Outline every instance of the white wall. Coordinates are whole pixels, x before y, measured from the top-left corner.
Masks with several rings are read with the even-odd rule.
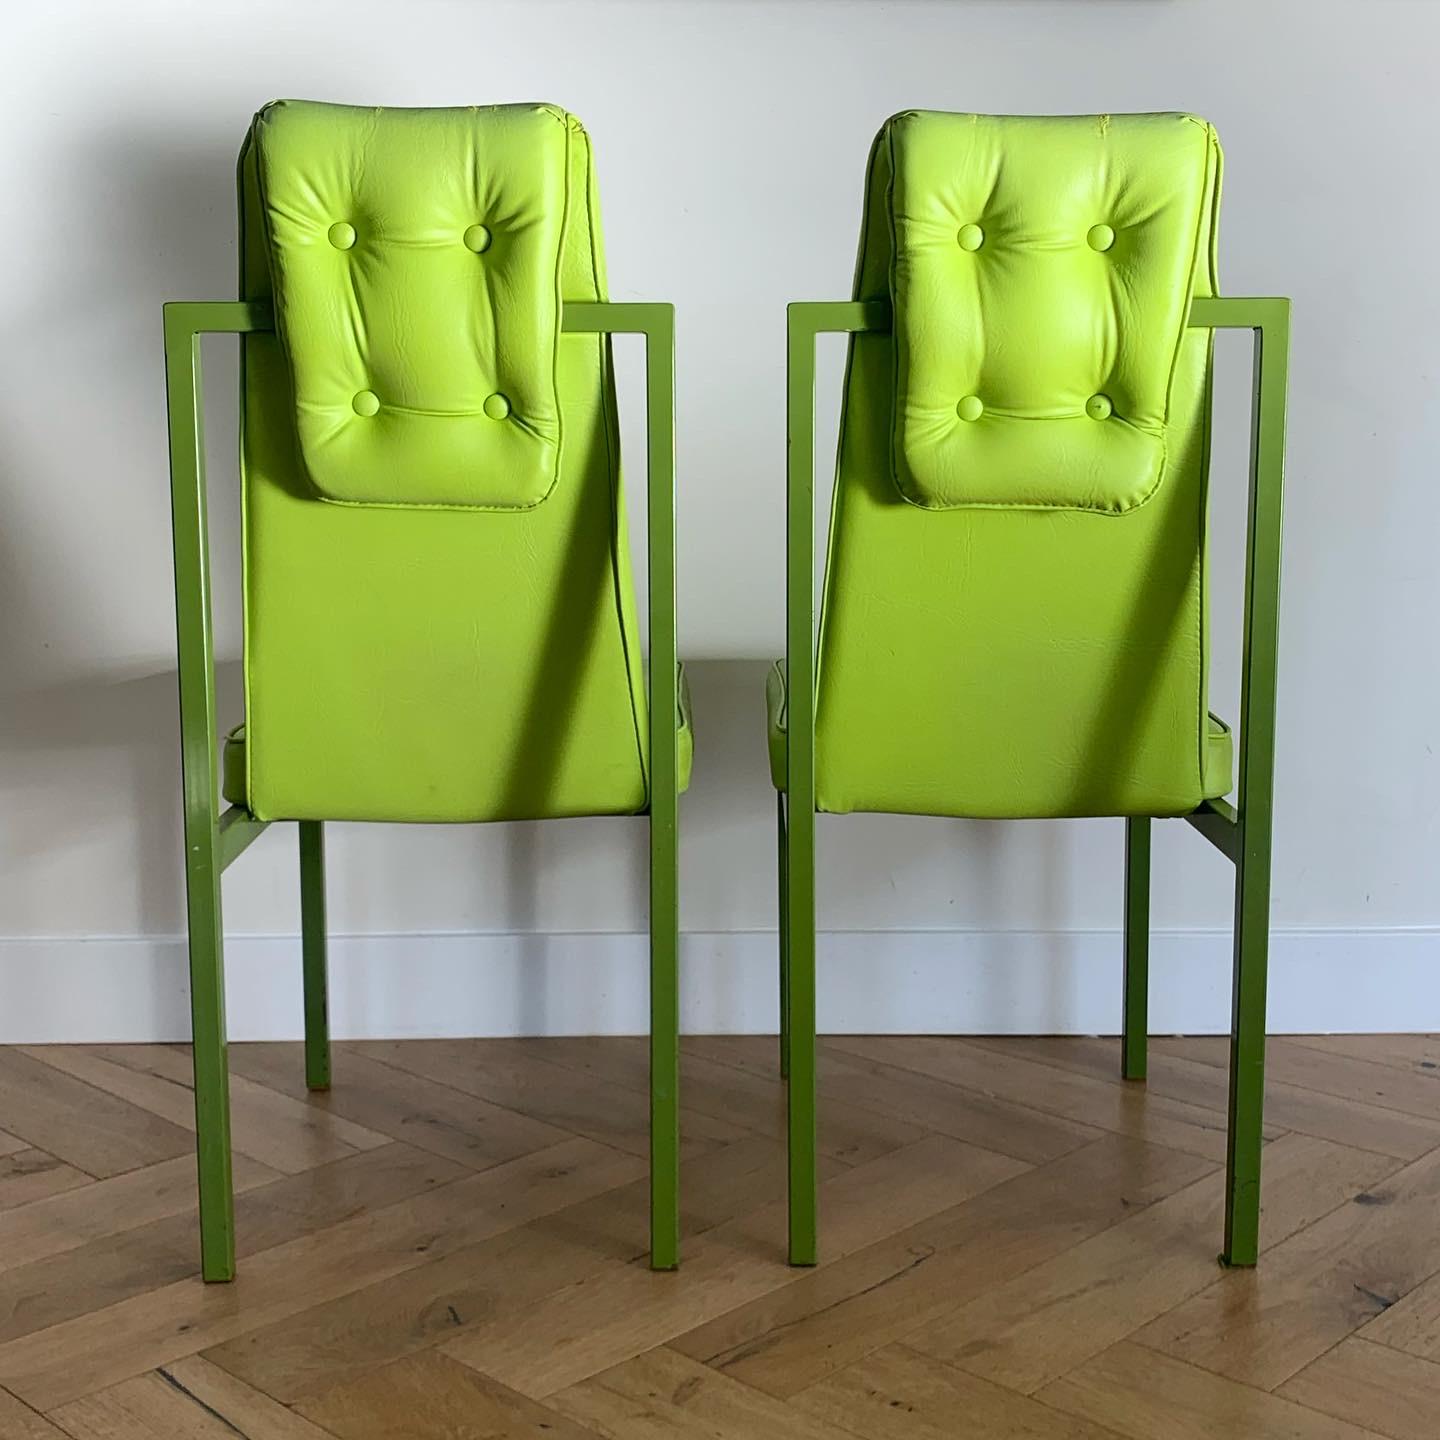
[[[781,648],[782,318],[786,299],[843,296],[850,280],[866,146],[883,117],[902,107],[1073,112],[1187,108],[1214,120],[1228,151],[1221,274],[1230,293],[1290,293],[1295,305],[1274,888],[1276,1025],[1440,1027],[1440,768],[1436,748],[1440,412],[1435,354],[1440,187],[1434,176],[1440,6],[1423,0],[795,0],[644,3],[133,0],[124,6],[57,0],[6,11],[0,121],[0,938],[0,1039],[184,1033],[172,609],[158,308],[161,300],[233,294],[233,159],[251,112],[275,95],[414,105],[552,98],[583,116],[597,144],[614,297],[672,298],[679,308],[681,652],[692,659],[699,733],[696,786],[684,806],[683,903],[691,1023],[703,1029],[773,1024],[766,929],[774,924],[772,803],[764,768],[760,661]],[[622,1028],[643,1023],[643,826],[635,821],[463,830],[332,827],[331,926],[354,940],[336,945],[339,1023],[354,1030]],[[822,823],[821,911],[830,976],[826,1017],[834,1027],[1103,1028],[1114,1017],[1121,868],[1119,822],[1016,826],[863,818]],[[1181,825],[1163,826],[1156,847],[1157,1025],[1195,1029],[1224,1024],[1228,867]],[[1215,519],[1216,709],[1234,714],[1246,354],[1227,342]],[[236,718],[237,577],[231,353],[217,341],[208,351],[224,714]],[[282,937],[296,930],[293,832],[277,827],[226,878],[230,933]],[[232,1007],[237,1033],[288,1032],[299,1017],[276,977],[292,973],[293,946],[259,938],[232,945]]]

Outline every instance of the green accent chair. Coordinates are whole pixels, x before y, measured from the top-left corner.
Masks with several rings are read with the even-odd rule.
[[[688,784],[692,744],[684,680],[675,659],[672,306],[607,303],[591,143],[577,119],[550,105],[405,110],[277,101],[254,117],[239,163],[241,300],[165,307],[203,1276],[227,1280],[235,1273],[219,875],[270,822],[299,821],[307,1085],[329,1088],[323,821],[477,822],[587,815],[649,815],[651,867],[652,1264],[669,1269],[678,1262],[676,795]],[[245,713],[220,750],[216,721],[198,337],[216,331],[242,334],[241,413]],[[621,331],[647,337],[650,673],[644,669],[628,555],[609,335]]]
[[[790,306],[788,368],[787,657],[768,677],[769,740],[780,844],[781,1067],[789,1076],[790,1260],[816,1261],[814,814],[861,811],[994,818],[1116,816],[1127,821],[1122,1074],[1145,1077],[1150,819],[1183,816],[1235,863],[1237,874],[1225,1260],[1253,1265],[1258,1242],[1278,579],[1289,301],[1217,298],[1216,249],[1222,151],[1208,123],[1184,114],[1019,118],[909,111],[886,122],[871,152],[853,301]],[[1232,326],[1254,330],[1256,360],[1237,805],[1229,805],[1234,744],[1228,726],[1207,711],[1206,503],[1211,435],[1212,331]],[[818,645],[814,627],[813,449],[815,336],[835,330],[850,334]]]

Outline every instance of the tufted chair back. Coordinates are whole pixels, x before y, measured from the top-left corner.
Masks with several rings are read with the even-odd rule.
[[[579,132],[563,113],[541,106],[475,110],[356,111],[354,123],[338,126],[334,106],[281,104],[262,110],[253,127],[255,173],[267,241],[278,329],[291,369],[300,460],[319,495],[342,502],[523,508],[544,499],[556,480],[561,442],[556,372],[570,149]]]
[[[876,140],[870,162],[855,298],[890,301],[892,332],[854,337],[848,363],[820,642],[817,706],[817,788],[820,808],[1007,817],[1182,812],[1229,788],[1230,738],[1207,714],[1204,534],[1211,370],[1209,333],[1185,328],[1192,296],[1213,294],[1221,153],[1212,127],[1192,116],[998,117],[912,112],[891,119]]]
[[[257,114],[240,159],[242,295],[273,300],[277,331],[245,338],[242,373],[246,728],[227,751],[227,794],[264,819],[475,820],[638,811],[646,803],[644,694],[624,528],[608,341],[561,331],[562,302],[604,299],[603,265],[589,139],[576,119],[548,105],[403,111],[280,101]]]

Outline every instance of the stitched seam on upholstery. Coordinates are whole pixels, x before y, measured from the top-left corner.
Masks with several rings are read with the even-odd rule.
[[[1201,405],[1201,477],[1198,489],[1198,531],[1200,539],[1199,571],[1196,583],[1197,595],[1196,637],[1198,657],[1196,706],[1198,717],[1198,794],[1205,799],[1205,758],[1207,742],[1208,674],[1208,648],[1206,642],[1206,629],[1208,609],[1208,505],[1211,452],[1214,332],[1207,339],[1206,379]]]
[[[621,510],[620,457],[618,453],[618,406],[613,406],[613,357],[611,336],[599,332],[594,337],[600,362],[602,423],[606,448],[606,479],[610,497],[611,522],[609,542],[609,558],[612,581],[612,595],[620,638],[626,690],[628,694],[646,811],[650,802],[650,776],[632,674],[631,638],[626,627],[622,579],[619,562],[620,529],[626,522]],[[588,132],[576,120],[577,127],[585,142],[586,166],[585,206],[592,284],[597,301],[604,301],[596,242],[595,187],[593,149]],[[646,366],[651,363],[647,336]],[[651,482],[647,459],[647,491]],[[642,666],[641,682],[644,687],[645,675]],[[646,689],[647,720],[649,693]],[[569,169],[567,162],[567,190]]]
[[[556,251],[553,284],[554,307],[550,373],[556,420],[556,434],[554,468],[550,484],[544,495],[525,508],[532,509],[550,496],[559,482],[564,458],[565,420],[560,398],[559,375],[559,350],[563,327],[563,269],[565,257],[565,246],[571,216],[570,167],[572,134],[567,112],[557,113],[556,107],[543,103],[536,106],[537,112],[547,115],[561,125],[564,134],[562,218]]]
[[[907,503],[914,503],[901,483],[899,470],[900,436],[898,432],[901,397],[898,277],[898,238],[896,229],[894,192],[896,171],[894,133],[902,119],[914,115],[913,111],[895,117],[886,126],[886,139],[890,168],[885,194],[886,226],[890,242],[890,252],[887,264],[887,281],[891,310],[891,397],[889,427],[889,466],[892,485]],[[868,211],[869,199],[868,186],[864,205]],[[865,230],[865,239],[868,240],[868,224]]]
[[[1174,387],[1179,367],[1179,358],[1188,334],[1188,317],[1193,302],[1195,269],[1201,254],[1202,235],[1205,229],[1207,202],[1211,211],[1211,225],[1213,229],[1218,211],[1218,199],[1211,196],[1211,143],[1213,128],[1207,126],[1200,198],[1198,205],[1187,273],[1185,308],[1181,320],[1170,365],[1163,424],[1168,429],[1173,400]]]
[[[242,724],[247,728],[244,758],[244,788],[246,809],[253,813],[252,748],[248,731],[252,712],[250,595],[249,486],[246,458],[247,394],[248,388],[249,336],[240,335],[240,363],[238,369],[238,468],[240,484],[242,617]],[[245,202],[245,164],[253,144],[254,128],[259,119],[258,114],[247,131],[237,162],[237,213],[239,233],[237,243],[237,293],[242,300],[247,298],[245,276],[247,253],[247,214]],[[222,748],[221,763],[223,773],[224,753]]]
[[[521,503],[420,502],[351,499],[329,495],[318,486],[310,472],[298,434],[298,414],[291,414],[291,425],[295,432],[296,453],[304,478],[320,503],[364,509],[506,513],[521,513],[535,509],[551,496],[558,481],[562,462],[563,426],[557,385],[558,353],[562,326],[563,300],[560,295],[564,253],[564,223],[555,261],[555,291],[557,299],[551,369],[552,393],[555,398],[557,429],[554,462],[547,487],[536,499]],[[290,371],[292,395],[296,389],[294,370],[282,324],[282,308],[271,261],[275,246],[269,220],[269,206],[257,144],[256,181],[261,203],[261,222],[266,235],[267,265],[271,272],[275,332]],[[532,106],[533,113],[542,113],[566,127],[566,155],[568,164],[569,144],[568,126],[555,106],[542,103]],[[264,117],[271,108],[287,102],[277,101],[266,105],[256,117],[252,133],[263,124]],[[473,114],[482,109],[499,110],[504,106],[469,107]],[[382,109],[403,107],[368,107],[377,115]],[[567,204],[569,184],[567,176],[565,189]]]
[[[1213,384],[1215,331],[1211,328],[1206,335],[1206,376],[1201,412],[1201,444],[1198,527],[1200,546],[1196,631],[1199,659],[1197,683],[1198,759],[1197,792],[1204,799],[1208,732],[1208,694],[1209,660],[1207,638],[1208,610],[1208,509],[1213,436]],[[1218,291],[1218,234],[1223,185],[1223,154],[1215,128],[1206,121],[1207,168],[1206,189],[1210,210],[1208,244],[1208,283],[1212,294]],[[1194,272],[1192,264],[1191,299],[1193,304]],[[1212,158],[1214,162],[1213,180],[1210,168]]]
[[[785,668],[784,662],[778,660],[772,663],[771,671],[779,678],[780,686],[780,702],[775,719],[777,729],[783,734],[788,734],[788,674]]]
[[[826,538],[825,568],[816,641],[812,693],[812,717],[818,720],[828,615],[831,601],[832,563],[841,502],[843,464],[846,452],[850,408],[849,401],[856,345],[864,337],[853,333],[848,337],[846,360],[841,390],[841,410],[837,436],[830,512]],[[891,129],[901,116],[897,115],[887,121],[872,145],[866,168],[862,205],[861,234],[851,292],[853,299],[863,299],[861,288],[870,235],[869,192],[882,145],[889,146]],[[812,759],[817,775],[816,788],[818,808],[818,744],[812,744]],[[788,753],[788,672],[785,678],[786,745]],[[891,363],[895,364],[892,326]]]

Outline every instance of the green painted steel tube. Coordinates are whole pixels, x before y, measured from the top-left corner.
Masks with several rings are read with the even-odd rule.
[[[1237,1266],[1252,1266],[1258,1259],[1263,1115],[1279,596],[1290,306],[1287,300],[1238,302],[1253,307],[1245,321],[1256,330],[1240,730],[1233,983],[1224,1262]]]
[[[188,937],[202,1264],[205,1281],[229,1281],[236,1273],[220,880],[224,863],[218,815],[218,750],[204,452],[204,413],[199,338],[204,331],[256,329],[257,318],[250,306],[225,304],[171,304],[163,308],[175,582]]]
[[[301,821],[298,826],[301,912],[305,1071],[307,1090],[324,1092],[330,1088],[332,1076],[329,1026],[324,834],[323,821]]]
[[[777,930],[779,969],[779,1065],[781,1077],[788,1079],[790,1063],[789,1048],[790,1027],[789,1012],[788,903],[788,848],[784,793],[776,792],[777,823],[777,858],[778,864],[777,887]]]
[[[1147,1072],[1149,971],[1151,834],[1150,817],[1127,817],[1125,824],[1124,951],[1122,1048],[1122,1077],[1129,1080],[1144,1080]]]
[[[267,826],[235,807],[218,817],[218,760],[198,336],[203,333],[250,333],[274,328],[268,302],[172,302],[164,307],[185,806],[186,863],[203,1269],[207,1281],[234,1278],[234,1225],[225,1029],[220,874]],[[674,1269],[679,1257],[678,958],[678,692],[675,595],[674,310],[670,304],[584,302],[564,306],[561,328],[570,333],[638,333],[646,336],[650,599],[650,724],[652,1181],[651,1186],[652,1265]],[[330,1084],[322,823],[305,821],[300,828],[300,848],[307,1085],[314,1090]]]

